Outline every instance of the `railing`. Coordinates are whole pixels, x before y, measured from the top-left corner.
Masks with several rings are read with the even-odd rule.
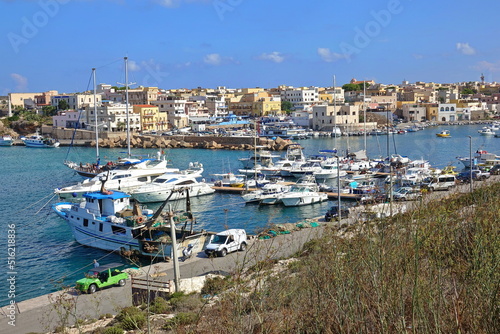
[[[149,293],[149,300],[151,301],[158,297],[166,298],[167,297],[174,292],[174,286],[171,280],[160,281],[154,279],[158,277],[146,278],[139,278],[131,277],[131,283],[132,293],[133,305],[137,306],[147,302]]]

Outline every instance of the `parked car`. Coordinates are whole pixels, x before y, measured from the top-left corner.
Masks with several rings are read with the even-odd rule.
[[[339,213],[338,206],[332,206],[326,213],[324,218],[326,222],[329,222],[337,218]],[[349,215],[349,208],[341,206],[340,212],[341,214],[341,218],[347,218]]]
[[[409,187],[402,187],[394,191],[392,195],[394,200],[398,201],[415,200],[422,198],[422,194],[420,190],[421,189]]]
[[[500,164],[495,164],[497,165],[492,166],[489,171],[491,175],[500,175]]]
[[[86,273],[85,277],[77,281],[75,288],[83,293],[87,293],[91,294],[102,288],[114,285],[123,286],[126,284],[126,280],[130,277],[127,273],[120,270],[119,268],[124,266],[119,263],[112,263],[110,264],[104,265],[96,267],[90,270]]]
[[[247,244],[247,237],[245,229],[230,229],[216,234],[211,236],[209,243],[206,247],[205,252],[206,256],[211,256],[216,255],[222,257],[226,256],[228,253],[240,250],[241,251],[245,251]]]
[[[490,172],[486,172],[478,169],[473,169],[472,171],[468,170],[462,172],[457,175],[457,179],[462,182],[465,183],[469,182],[471,177],[471,172],[472,174],[472,180],[475,181],[479,181],[484,180],[490,177]]]

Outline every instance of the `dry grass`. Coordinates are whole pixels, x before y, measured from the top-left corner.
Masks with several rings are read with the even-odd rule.
[[[252,273],[252,280],[238,283],[228,292],[220,296],[216,306],[205,309],[197,324],[177,327],[174,331],[180,333],[448,333],[500,333],[500,184],[485,188],[479,189],[472,194],[459,195],[376,224],[366,224],[353,237],[345,238],[333,231],[320,240],[312,241],[304,247],[303,255],[286,270],[270,275],[266,267]],[[265,284],[254,276],[261,275]]]

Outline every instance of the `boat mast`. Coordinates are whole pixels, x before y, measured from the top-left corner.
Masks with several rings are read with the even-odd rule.
[[[128,87],[129,83],[128,82],[128,57],[124,57],[125,65],[125,81],[126,101],[126,121],[127,127],[126,125],[127,137],[127,153],[129,158],[131,157],[130,142],[130,132],[129,111],[129,104]]]
[[[336,114],[337,116],[336,105],[336,95],[335,91],[336,85],[336,78],[334,74],[333,79],[333,91],[334,109],[334,126],[333,130],[334,138],[334,149],[336,149],[337,145],[336,141],[337,133]]]
[[[96,147],[96,156],[97,162],[99,159],[99,148],[98,143],[99,139],[98,132],[98,123],[97,110],[96,91],[96,79],[95,68],[92,68],[93,84],[94,105],[95,127],[95,131]]]
[[[367,155],[367,147],[366,122],[366,80],[363,84],[364,90],[363,101],[364,119],[364,145],[365,155]]]

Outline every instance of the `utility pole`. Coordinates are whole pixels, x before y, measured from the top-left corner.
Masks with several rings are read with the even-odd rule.
[[[171,207],[169,204],[168,211],[168,215],[170,223],[171,234],[172,252],[173,265],[174,273],[174,277],[175,291],[178,292],[180,291],[180,274],[178,258],[177,247],[176,237],[175,224],[173,218],[173,212],[171,211]]]

